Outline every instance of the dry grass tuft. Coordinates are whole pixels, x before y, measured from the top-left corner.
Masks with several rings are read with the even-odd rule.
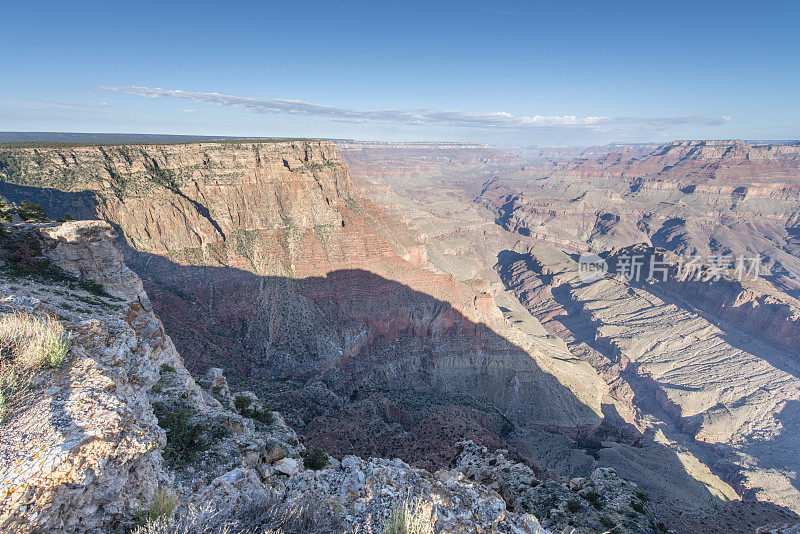
[[[40,317],[22,312],[15,312],[0,316],[0,349],[15,361],[16,365],[29,369],[33,369],[41,367],[57,367],[63,362],[70,348],[70,337],[66,332],[62,324],[56,319],[50,316]]]
[[[407,499],[397,504],[394,509],[387,523],[384,525],[382,530],[383,534],[434,534],[434,521],[432,514],[432,510],[428,507],[424,506],[422,502],[418,501],[413,502]]]
[[[162,488],[157,490],[150,504],[147,514],[147,521],[155,521],[167,518],[168,519],[178,504],[177,496],[171,491]]]
[[[52,317],[39,317],[25,312],[16,312],[0,316],[0,422],[17,405],[24,399],[35,370],[45,367],[59,367],[70,350],[70,337],[60,322]]]

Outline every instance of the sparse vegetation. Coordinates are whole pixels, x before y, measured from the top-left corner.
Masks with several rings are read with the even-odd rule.
[[[383,527],[382,534],[434,534],[434,520],[430,510],[423,506],[421,502],[407,499],[396,505],[389,519]]]
[[[247,417],[264,424],[268,425],[274,423],[274,417],[271,409],[267,406],[263,405],[259,407],[254,406],[253,400],[246,395],[238,394],[234,396],[234,405],[237,412],[242,416]]]
[[[322,449],[313,449],[305,451],[303,459],[304,468],[308,469],[319,470],[324,468],[328,463],[328,455]]]
[[[41,222],[47,220],[47,215],[45,211],[41,206],[32,203],[24,199],[19,205],[17,209],[17,213],[23,220],[33,222]]]
[[[243,396],[236,396],[234,400],[234,405],[236,409],[240,414],[247,410],[250,410],[251,403],[250,399]]]
[[[30,369],[42,367],[57,367],[63,362],[70,348],[70,336],[59,321],[50,316],[40,317],[21,312],[0,316],[0,349],[5,355],[6,351],[17,365]]]
[[[12,181],[18,179],[22,173],[22,167],[17,158],[12,154],[11,150],[3,150],[0,154],[0,174],[5,176],[8,179]]]
[[[322,163],[314,163],[306,165],[300,170],[305,171],[312,171],[312,172],[321,170],[327,168],[331,168],[339,166],[339,163],[333,160],[326,160]]]
[[[249,259],[253,259],[254,256],[255,246],[259,239],[259,232],[256,230],[236,230],[231,234],[233,250],[237,253]]]
[[[617,525],[614,520],[609,517],[605,515],[601,515],[603,516],[600,516],[600,523],[606,528],[611,529],[616,527]]]
[[[168,519],[177,506],[178,502],[177,496],[171,491],[167,489],[161,488],[156,491],[147,509],[142,511],[139,516],[137,522],[142,525],[154,522],[163,521]]]
[[[151,521],[135,529],[132,534],[304,534],[308,533],[323,534],[339,534],[344,531],[338,518],[331,515],[319,502],[310,499],[289,504],[272,497],[258,494],[248,506],[234,507],[216,511],[208,505],[201,507],[192,507],[180,514],[174,513],[167,517]]]
[[[90,280],[76,279],[44,258],[39,257],[41,250],[39,244],[23,237],[24,236],[13,236],[10,238],[15,240],[8,248],[12,252],[5,257],[6,263],[2,271],[4,275],[11,277],[26,277],[48,283],[57,283],[66,285],[68,289],[81,289],[98,297],[118,302],[122,300],[107,293],[102,285]],[[75,295],[76,299],[83,300],[89,304],[109,307],[110,303],[97,299],[92,299],[79,295]]]
[[[152,181],[168,189],[174,193],[178,193],[179,189],[177,179],[174,172],[170,169],[160,167],[157,160],[151,157],[142,149],[142,159],[143,157],[145,167]]]
[[[2,422],[10,411],[13,403],[17,396],[18,391],[24,386],[19,379],[17,375],[16,370],[13,365],[8,365],[4,362],[0,360],[0,422]]]
[[[12,218],[11,217],[11,209],[5,201],[0,197],[0,222],[11,222]]]
[[[567,510],[571,513],[575,513],[579,511],[582,507],[580,501],[577,499],[570,499],[567,503],[566,508],[567,506]]]
[[[29,384],[36,370],[45,367],[55,368],[61,365],[70,350],[70,336],[58,320],[49,316],[41,317],[22,312],[16,312],[0,316],[0,422],[4,419],[13,408],[23,402],[27,395]]]
[[[600,495],[596,492],[590,489],[583,497],[593,506],[598,509],[602,508],[602,504]]]
[[[224,427],[213,427],[206,421],[197,421],[198,411],[185,399],[171,403],[161,402],[153,402],[152,406],[159,425],[167,434],[167,442],[163,452],[164,459],[175,469],[182,469],[195,461],[200,453],[210,450],[218,440],[225,432]]]
[[[202,136],[187,136],[181,139],[175,139],[182,136],[138,134],[130,134],[130,139],[115,141],[99,139],[85,142],[55,141],[25,141],[1,142],[0,147],[6,149],[0,153],[0,159],[4,154],[11,155],[11,149],[22,148],[54,148],[58,149],[84,147],[112,147],[120,149],[130,149],[128,147],[147,146],[196,144],[233,145],[282,143],[296,141],[316,141],[312,138],[222,138],[214,137],[202,138]]]

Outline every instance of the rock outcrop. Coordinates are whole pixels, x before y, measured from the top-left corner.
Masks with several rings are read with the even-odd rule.
[[[177,404],[188,407],[198,418],[220,425],[208,432],[223,430],[202,454],[215,460],[198,464],[205,468],[199,480],[212,479],[232,466],[265,458],[276,448],[297,457],[300,449],[294,432],[278,421],[265,432],[256,432],[253,421],[233,413],[196,385],[152,309],[138,277],[123,264],[121,250],[109,225],[95,220],[60,224],[44,224],[12,229],[11,234],[26,234],[26,239],[40,245],[39,250],[54,268],[42,275],[40,271],[1,274],[0,314],[23,312],[34,315],[58,315],[72,337],[69,355],[59,367],[38,372],[0,424],[0,452],[2,456],[0,526],[7,531],[58,532],[106,532],[129,522],[151,501],[157,489],[177,478],[161,455],[175,437],[153,407],[167,404],[175,417]],[[1,246],[17,243],[10,236],[3,236]],[[196,428],[188,415],[185,424]]]
[[[138,277],[124,265],[119,247],[112,239],[112,230],[105,222],[80,222],[38,227],[46,251],[45,256],[68,273],[80,273],[106,288],[101,294],[70,285],[71,279],[13,277],[2,275],[2,313],[59,314],[72,336],[72,350],[61,367],[40,372],[35,378],[21,407],[0,424],[0,452],[2,456],[0,526],[7,531],[70,532],[100,531],[133,514],[138,502],[148,502],[166,477],[161,468],[160,450],[166,439],[153,414],[145,393],[158,379],[158,368],[163,362],[179,366],[180,359],[159,321],[141,304],[147,300]]]
[[[646,494],[640,491],[635,484],[618,476],[612,468],[597,468],[587,477],[576,477],[569,480],[541,480],[528,465],[508,459],[502,451],[497,451],[493,454],[471,442],[459,443],[460,453],[456,461],[456,470],[467,478],[484,484],[500,493],[511,510],[518,513],[529,512],[540,518],[542,526],[556,532],[592,533],[613,529],[626,532],[652,532],[662,528],[653,514]]]

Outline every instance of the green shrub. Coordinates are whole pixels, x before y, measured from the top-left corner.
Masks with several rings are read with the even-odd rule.
[[[313,450],[306,451],[303,460],[304,467],[307,469],[318,470],[323,469],[328,463],[328,456],[322,449],[311,449]]]
[[[251,404],[251,400],[245,397],[240,395],[235,397],[234,401],[234,405],[237,411],[238,412],[243,415],[245,411],[249,411]]]
[[[596,492],[590,489],[584,496],[585,499],[591,503],[594,507],[598,509],[602,508],[602,504],[600,495]]]
[[[164,459],[175,469],[182,469],[195,461],[200,453],[209,450],[226,431],[221,427],[213,427],[206,421],[197,422],[192,420],[199,414],[186,400],[174,403],[154,402],[152,406],[159,425],[167,434],[167,442],[163,452]]]
[[[253,416],[254,419],[259,422],[266,425],[270,425],[274,423],[274,416],[271,410],[267,408],[263,410],[255,413]]]
[[[43,208],[24,199],[17,208],[17,212],[22,219],[26,221],[47,221],[47,216]]]
[[[0,222],[11,222],[12,218],[11,215],[11,211],[9,207],[4,200],[0,198]]]
[[[155,521],[167,518],[172,514],[178,503],[177,496],[171,491],[162,488],[157,490],[149,506],[146,519],[149,521]]]
[[[271,409],[262,403],[262,407],[259,409],[254,408],[252,400],[243,395],[234,395],[234,405],[237,412],[241,415],[267,425],[274,423],[274,416]]]

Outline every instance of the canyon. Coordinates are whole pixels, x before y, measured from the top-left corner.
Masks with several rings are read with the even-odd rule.
[[[477,147],[455,151],[436,146],[383,149],[352,145],[342,151],[358,187],[388,211],[427,236],[428,256],[437,269],[467,281],[474,276],[490,282],[490,291],[506,317],[530,334],[557,344],[561,340],[571,354],[591,363],[609,387],[616,412],[645,436],[675,452],[692,478],[701,470],[719,477],[747,501],[768,500],[797,510],[800,497],[793,460],[796,436],[798,303],[796,231],[800,181],[800,146],[751,144],[740,141],[679,142],[662,145],[614,145],[581,151],[544,147],[508,149]],[[610,262],[625,256],[671,258],[671,277],[659,283],[636,283],[608,275],[590,284],[579,278],[579,253],[595,252]],[[653,494],[664,495],[651,471],[662,470],[663,480],[681,478],[667,471],[668,463],[646,458],[648,448],[628,449],[618,435],[602,442],[595,461],[618,469]],[[739,282],[721,277],[678,281],[674,274],[680,257],[701,257],[711,269],[716,256],[761,258],[760,277]],[[562,471],[575,466],[561,460]],[[606,417],[599,436],[612,419]]]
[[[592,431],[600,422],[603,387],[590,366],[563,352],[552,358],[549,346],[540,346],[511,327],[483,289],[426,269],[425,249],[418,238],[368,200],[354,195],[348,172],[331,142],[308,141],[73,148],[68,154],[58,149],[27,149],[14,155],[22,162],[24,180],[4,185],[3,195],[16,201],[33,199],[55,217],[104,218],[116,228],[124,242],[126,262],[141,275],[154,306],[191,370],[200,373],[211,367],[230,368],[232,384],[257,391],[312,443],[334,453],[398,455],[427,467],[437,467],[451,458],[455,442],[466,436],[499,447],[504,435],[519,426],[559,431],[577,437]]]
[[[137,287],[183,360],[169,360],[184,382],[221,368],[232,391],[247,390],[279,412],[307,448],[321,448],[334,457],[397,457],[419,469],[449,469],[466,458],[464,439],[485,452],[501,449],[510,469],[544,479],[566,480],[566,491],[583,491],[568,480],[602,480],[610,472],[643,491],[658,522],[688,532],[749,515],[759,525],[790,525],[800,510],[796,460],[799,390],[797,357],[800,278],[800,146],[684,141],[663,145],[617,145],[587,149],[537,147],[507,148],[483,145],[294,140],[229,140],[158,144],[9,146],[0,150],[0,196],[16,204],[30,200],[54,218],[98,219],[110,224]],[[678,255],[745,255],[763,258],[761,277],[750,281],[704,280],[639,283],[608,276],[587,284],[577,276],[576,252],[595,251],[611,263],[622,254],[662,255],[675,263]],[[551,510],[495,470],[473,466],[460,470],[504,495],[510,509],[529,501],[545,528],[565,527],[565,501]],[[72,270],[77,277],[98,278],[90,262]],[[656,520],[629,530],[650,532]]]

